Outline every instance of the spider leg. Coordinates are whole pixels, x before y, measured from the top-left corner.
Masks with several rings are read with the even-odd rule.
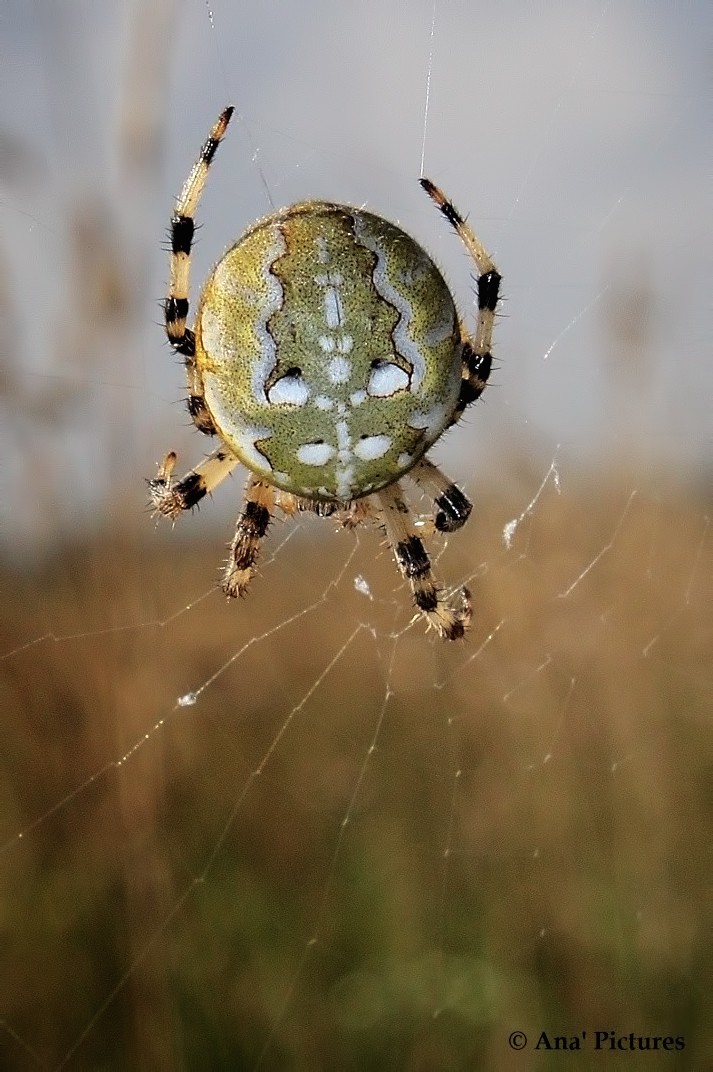
[[[421,178],[420,184],[455,230],[475,263],[479,274],[477,279],[478,317],[475,334],[471,339],[464,327],[461,328],[463,337],[462,376],[460,394],[451,423],[456,423],[467,406],[481,396],[491,372],[492,360],[491,348],[494,323],[499,297],[501,277],[491,257],[466,221],[441,190],[426,178]]]
[[[171,246],[169,289],[164,304],[165,329],[170,344],[184,359],[187,371],[189,412],[199,430],[210,435],[216,434],[216,429],[204,400],[202,382],[195,364],[195,335],[186,325],[189,308],[189,284],[190,256],[195,227],[194,217],[206,180],[209,168],[230,121],[234,108],[228,107],[222,112],[205,142],[176,202],[170,228]]]
[[[170,452],[159,466],[157,476],[148,481],[151,502],[157,512],[172,519],[178,518],[179,514],[194,507],[206,494],[210,492],[239,464],[239,460],[223,446],[214,451],[175,484],[172,479],[172,474],[177,458],[175,452]]]
[[[463,526],[468,519],[472,510],[472,504],[461,490],[432,462],[427,458],[423,458],[409,471],[408,475],[434,502],[434,525],[439,532],[454,532]]]
[[[237,522],[222,583],[223,590],[229,597],[236,597],[244,594],[257,569],[257,561],[261,542],[269,527],[274,499],[273,487],[251,476],[246,487],[243,508]]]
[[[403,498],[400,486],[397,482],[374,494],[380,506],[380,518],[385,528],[387,539],[394,553],[398,568],[411,587],[415,606],[442,638],[452,640],[463,637],[472,616],[472,608],[468,588],[462,588],[454,602],[450,602],[436,583],[431,572],[430,560],[422,542],[415,532],[410,512]]]

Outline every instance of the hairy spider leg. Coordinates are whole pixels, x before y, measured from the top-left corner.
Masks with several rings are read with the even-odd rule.
[[[189,288],[190,256],[195,227],[194,216],[207,179],[208,172],[218,147],[225,134],[234,109],[229,107],[222,112],[205,142],[176,202],[170,225],[171,249],[169,289],[164,304],[165,328],[168,339],[173,349],[183,357],[186,367],[188,383],[188,410],[197,428],[205,434],[216,435],[216,430],[212,418],[205,403],[202,383],[195,364],[195,333],[186,326],[189,309]]]
[[[447,533],[456,531],[466,523],[472,511],[472,504],[463,492],[432,462],[425,456],[409,471],[408,475],[434,502],[434,524],[437,531]]]
[[[469,589],[463,587],[452,602],[433,579],[429,557],[421,540],[415,533],[410,512],[403,498],[401,489],[398,482],[376,492],[380,510],[380,517],[386,533],[387,540],[393,551],[398,568],[411,587],[414,603],[418,610],[442,638],[452,640],[462,637],[472,618],[472,608]]]
[[[462,365],[462,378],[460,394],[452,419],[451,425],[458,420],[467,406],[480,397],[489,379],[492,365],[492,337],[500,290],[501,278],[491,257],[459,211],[438,187],[426,178],[420,178],[420,185],[431,198],[458,235],[475,263],[479,274],[477,281],[478,317],[475,334],[470,337],[464,325],[461,325],[463,346]]]
[[[222,582],[223,591],[230,597],[236,597],[245,593],[256,571],[261,542],[267,532],[271,520],[274,501],[273,487],[250,475],[245,491],[243,507],[237,522]]]
[[[224,479],[239,463],[238,459],[223,446],[210,453],[198,466],[188,471],[176,484],[171,478],[178,457],[174,451],[168,453],[160,465],[156,477],[148,481],[151,502],[157,512],[172,519],[178,517],[181,513],[194,507]]]

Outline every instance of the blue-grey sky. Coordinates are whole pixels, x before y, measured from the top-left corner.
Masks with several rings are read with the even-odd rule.
[[[472,312],[472,269],[462,249],[417,186],[421,165],[467,215],[502,270],[505,301],[497,328],[495,387],[467,422],[440,447],[440,459],[471,490],[487,477],[473,471],[473,457],[496,467],[515,448],[558,459],[561,467],[617,457],[650,471],[710,465],[712,439],[711,264],[710,3],[597,2],[476,4],[465,0],[382,0],[239,3],[203,0],[155,4],[1,1],[0,6],[0,275],[7,377],[0,486],[5,531],[36,535],[38,490],[28,478],[46,458],[59,515],[92,507],[114,479],[143,499],[142,480],[165,450],[174,446],[188,465],[204,450],[175,402],[183,396],[183,373],[163,342],[158,304],[167,278],[165,231],[173,200],[217,111],[230,101],[240,112],[217,159],[200,211],[192,296],[214,261],[254,218],[286,203],[315,196],[370,206],[419,237],[443,268],[463,309]],[[106,319],[115,292],[125,300],[121,317]],[[77,283],[89,296],[78,312]]]

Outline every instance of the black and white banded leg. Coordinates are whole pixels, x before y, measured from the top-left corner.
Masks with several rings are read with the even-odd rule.
[[[422,458],[407,475],[432,499],[434,506],[434,525],[436,530],[445,533],[457,531],[467,522],[472,510],[472,504],[463,492],[432,462],[426,458]]]
[[[456,423],[467,406],[480,397],[488,381],[492,365],[492,336],[500,291],[501,277],[491,257],[464,218],[439,188],[426,178],[421,178],[420,184],[455,230],[475,263],[479,274],[477,279],[478,317],[475,333],[471,338],[465,328],[461,326],[463,340],[462,379],[459,399],[451,423]]]
[[[195,339],[193,331],[186,326],[189,309],[189,288],[190,256],[195,227],[194,216],[205,185],[208,172],[218,147],[225,134],[234,109],[230,107],[223,111],[209,134],[177,200],[171,220],[170,234],[171,244],[170,277],[168,293],[164,303],[165,329],[172,348],[183,357],[186,366],[188,385],[188,410],[197,428],[205,434],[213,435],[217,432],[204,400],[202,383],[194,362],[195,352]]]
[[[172,475],[177,459],[175,452],[170,452],[160,465],[156,477],[148,481],[150,500],[156,512],[172,519],[177,518],[181,513],[194,507],[224,479],[239,463],[238,459],[223,446],[210,454],[196,467],[188,471],[179,481],[174,483]]]
[[[257,570],[257,563],[261,543],[268,530],[274,505],[274,491],[272,487],[251,476],[248,481],[245,492],[243,508],[237,522],[234,537],[230,547],[228,559],[223,578],[223,590],[229,597],[236,597],[244,594]]]
[[[432,575],[429,557],[421,540],[415,533],[410,511],[404,500],[400,486],[397,482],[377,492],[374,498],[378,499],[380,518],[386,532],[387,539],[393,551],[398,568],[411,587],[415,606],[442,638],[452,640],[462,638],[473,616],[469,590],[464,587],[451,599],[447,597]]]

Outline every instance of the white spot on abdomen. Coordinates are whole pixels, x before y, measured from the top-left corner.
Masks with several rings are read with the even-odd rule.
[[[343,357],[334,357],[329,363],[327,371],[330,381],[335,385],[344,383],[348,381],[351,375],[352,365],[351,361]]]
[[[303,406],[307,401],[310,395],[310,390],[302,376],[291,376],[287,375],[280,378],[267,393],[268,401],[272,404],[287,404],[295,406]]]
[[[333,457],[336,452],[334,447],[326,443],[307,443],[301,445],[297,450],[296,454],[298,461],[304,464],[314,466],[323,466]]]
[[[391,437],[387,435],[381,434],[362,438],[353,446],[353,453],[363,461],[371,461],[383,457],[392,445],[393,441]]]
[[[409,385],[409,375],[399,366],[391,362],[385,362],[372,369],[367,386],[367,393],[373,397],[388,397],[399,391],[407,389]]]

